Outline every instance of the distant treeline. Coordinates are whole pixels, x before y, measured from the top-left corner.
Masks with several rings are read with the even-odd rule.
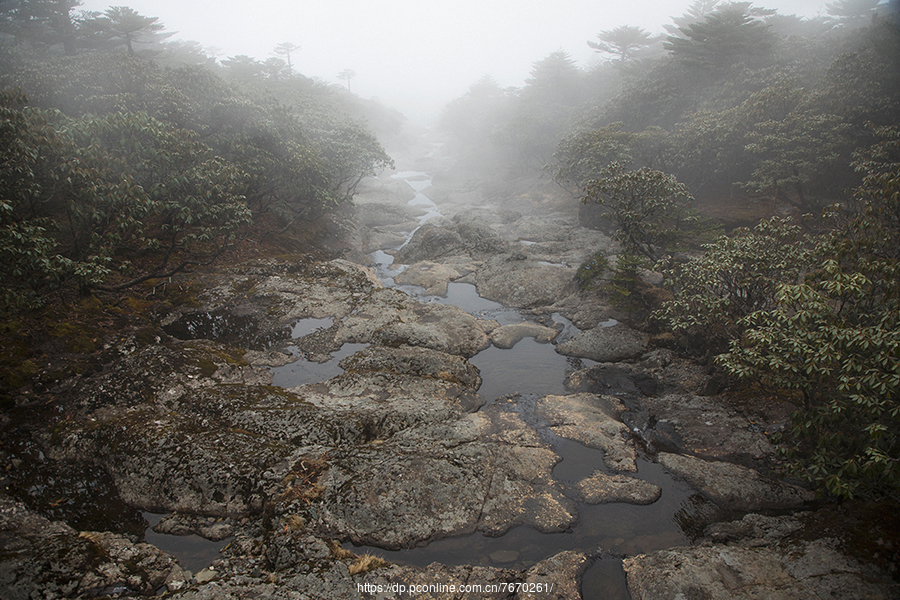
[[[666,26],[671,34],[656,37],[637,27],[624,26],[598,33],[597,39],[585,41],[598,52],[596,65],[583,70],[562,50],[536,62],[522,89],[501,89],[489,75],[472,85],[469,92],[446,107],[441,123],[460,146],[477,149],[484,161],[499,162],[515,175],[546,168],[558,183],[577,192],[614,162],[630,169],[646,167],[671,173],[697,197],[709,198],[736,193],[773,196],[806,212],[818,210],[861,182],[851,167],[853,151],[875,144],[874,127],[896,125],[900,114],[900,41],[896,8],[871,0],[845,0],[826,5],[831,16],[803,19],[756,7],[749,3],[700,0]]]
[[[280,43],[274,49],[287,57],[260,63],[248,57],[232,57],[219,66],[194,43],[168,42],[162,23],[120,6],[101,13],[76,12],[76,0],[23,0],[0,3],[0,277],[3,281],[0,313],[40,306],[50,294],[122,289],[156,278],[167,277],[191,265],[209,263],[246,238],[268,241],[281,237],[296,248],[312,248],[324,229],[325,218],[350,201],[361,178],[393,165],[366,121],[384,128],[399,128],[402,116],[350,95],[345,89],[311,80],[289,67],[292,44]]]

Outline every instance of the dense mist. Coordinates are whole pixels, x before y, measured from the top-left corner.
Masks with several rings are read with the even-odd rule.
[[[362,598],[423,591],[470,597],[519,597],[524,593],[590,600],[687,597],[900,598],[900,0],[720,1],[464,0],[211,3],[141,0],[119,7],[91,0],[0,0],[0,596],[56,600],[105,596]]]
[[[166,0],[138,0],[127,5],[144,15],[158,17],[172,35],[171,41],[194,41],[219,60],[244,54],[262,62],[272,57],[277,43],[288,42],[300,47],[293,58],[297,72],[331,83],[343,83],[338,74],[347,69],[354,70],[353,91],[365,98],[376,98],[417,120],[432,121],[442,106],[484,75],[491,75],[502,87],[522,87],[533,63],[554,51],[564,50],[585,70],[595,64],[599,57],[585,44],[601,31],[625,25],[640,27],[655,35],[668,33],[662,27],[687,9],[689,1],[645,0],[630,2],[583,0],[556,2],[497,0],[442,0],[422,2],[342,0],[324,3],[263,2],[259,3],[223,2],[213,11],[201,4]],[[795,0],[756,3],[784,14],[805,17],[827,16],[824,0]],[[100,0],[86,0],[79,9],[102,12],[110,5]]]

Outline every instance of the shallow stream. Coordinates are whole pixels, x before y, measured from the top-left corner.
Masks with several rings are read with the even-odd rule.
[[[563,550],[581,550],[598,558],[583,576],[582,591],[585,599],[622,600],[629,599],[620,557],[687,544],[698,525],[713,509],[648,457],[640,456],[636,476],[662,487],[662,497],[648,506],[619,503],[592,505],[578,503],[579,522],[568,532],[547,535],[525,526],[516,527],[499,537],[488,537],[478,533],[437,540],[423,547],[398,551],[367,547],[352,548],[357,553],[368,552],[397,563],[424,566],[436,562],[453,565],[474,564],[523,570]],[[591,361],[569,358],[555,352],[556,345],[525,338],[508,350],[491,346],[469,360],[479,369],[483,382],[478,392],[490,403],[501,397],[516,397],[516,411],[550,443],[562,459],[552,471],[568,495],[577,501],[574,484],[597,470],[606,471],[601,452],[553,435],[534,414],[535,400],[544,395],[566,393],[564,382],[568,373],[597,364]],[[479,296],[474,285],[450,282],[446,296],[428,296],[422,287],[396,285],[394,277],[407,267],[395,264],[390,253],[379,250],[372,255],[377,275],[387,286],[399,289],[421,301],[455,305],[480,318],[496,320],[500,325],[520,323],[528,319],[518,311]],[[230,322],[225,314],[204,313],[168,332],[179,337],[198,337],[236,341],[262,348],[333,326],[331,318],[301,320],[274,338],[258,339],[253,336],[253,323]],[[151,528],[161,516],[146,513],[136,518],[146,524],[145,540],[178,557],[184,566],[196,572],[216,560],[225,542],[211,542],[195,536],[184,537],[156,534]],[[288,347],[299,359],[289,364],[272,369],[274,385],[286,388],[320,382],[343,373],[339,361],[368,346],[364,344],[346,344],[324,362],[306,361],[295,347]],[[416,228],[442,214],[436,204],[423,193],[432,183],[426,173],[407,171],[393,176],[407,182],[417,194],[408,204],[424,209]],[[556,313],[550,317],[560,330],[556,343],[578,333],[576,326]],[[407,233],[405,245],[416,230]],[[617,322],[610,320],[602,325],[614,326]]]
[[[702,521],[711,508],[687,486],[670,475],[659,465],[644,456],[639,459],[637,477],[660,486],[663,491],[660,500],[647,506],[618,503],[595,505],[578,504],[579,521],[569,532],[545,535],[529,527],[519,526],[499,537],[488,537],[479,533],[438,540],[420,548],[392,551],[369,547],[353,547],[353,551],[376,554],[392,562],[424,566],[436,562],[453,565],[468,564],[524,569],[563,550],[582,550],[599,557],[583,576],[582,590],[585,600],[616,600],[629,598],[621,561],[621,556],[650,552],[688,543],[695,523]],[[596,364],[591,361],[568,358],[557,353],[553,344],[541,343],[526,337],[509,350],[491,346],[469,360],[479,369],[483,381],[479,392],[489,403],[504,395],[518,394],[517,409],[525,420],[536,428],[562,458],[552,473],[574,499],[573,484],[598,470],[606,471],[602,452],[556,436],[539,422],[533,411],[536,397],[567,393],[564,384],[567,373]],[[494,319],[501,325],[519,323],[527,319],[517,311],[479,296],[474,285],[450,283],[446,296],[426,296],[422,288],[395,285],[394,279],[407,265],[395,265],[391,254],[378,250],[372,255],[378,276],[388,286],[403,290],[421,301],[453,304],[480,318]],[[418,224],[441,215],[438,207],[423,192],[432,182],[426,173],[407,171],[393,175],[407,182],[417,193],[410,204],[426,209]],[[579,332],[572,323],[559,315],[552,315],[553,321],[563,327],[557,342]],[[603,325],[614,326],[616,322],[611,320]]]

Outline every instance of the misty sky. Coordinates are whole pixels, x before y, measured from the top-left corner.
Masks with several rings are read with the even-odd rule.
[[[357,74],[351,83],[353,92],[397,108],[413,118],[429,119],[448,101],[463,94],[470,85],[487,73],[504,86],[522,86],[535,62],[561,49],[585,67],[597,56],[585,43],[600,31],[631,24],[659,34],[672,15],[681,15],[691,0],[219,0],[215,2],[192,0],[83,0],[82,10],[104,11],[111,5],[129,6],[143,15],[159,17],[168,30],[178,32],[172,39],[192,40],[217,49],[219,58],[245,54],[264,61],[278,42],[291,42],[302,47],[292,61],[302,74],[338,84],[337,73],[350,68]],[[753,4],[778,9],[780,13],[809,17],[824,13],[825,0],[772,0]]]

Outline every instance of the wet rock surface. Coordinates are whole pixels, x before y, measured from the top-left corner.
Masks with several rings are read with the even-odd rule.
[[[580,333],[570,340],[559,345],[557,350],[560,354],[585,358],[599,362],[616,362],[639,357],[647,350],[647,336],[624,325],[619,324],[612,326],[605,326],[601,325]]]
[[[689,482],[692,486],[722,508],[741,511],[752,511],[770,509],[796,509],[813,500],[814,496],[810,491],[791,484],[764,477],[754,470],[737,464],[706,460],[690,456],[660,453],[659,462],[670,471]]]
[[[656,440],[660,449],[682,453],[686,452],[714,460],[725,460],[751,464],[755,462],[774,459],[776,449],[769,440],[769,434],[782,430],[788,423],[787,414],[784,407],[776,406],[764,414],[748,415],[730,406],[720,397],[705,397],[682,390],[674,393],[666,393],[642,399],[641,404],[652,417],[654,423],[651,428],[646,422],[642,427],[644,432],[649,432],[648,441]]]
[[[576,289],[573,281],[574,269],[561,266],[543,264],[530,258],[521,252],[510,254],[503,254],[491,257],[476,273],[475,284],[481,296],[511,307],[532,309],[552,306],[559,300],[574,293]]]
[[[624,559],[624,566],[632,598],[636,600],[663,598],[775,598],[796,599],[855,598],[890,599],[900,594],[900,585],[879,569],[848,556],[837,539],[829,538],[806,540],[791,537],[802,525],[801,519],[790,517],[771,518],[748,514],[742,521],[716,527],[712,537],[729,540],[729,544],[704,542],[694,547],[671,549]],[[726,537],[721,534],[724,530],[731,531]]]
[[[660,487],[651,483],[619,474],[613,475],[608,475],[602,472],[596,472],[591,476],[579,482],[577,486],[583,501],[588,504],[596,504],[614,502],[622,502],[641,505],[653,503],[660,498],[662,491]]]
[[[527,337],[533,338],[540,343],[548,343],[553,341],[557,336],[559,332],[555,329],[534,323],[527,322],[525,323],[506,325],[495,329],[491,334],[491,340],[495,347],[507,349],[512,348],[517,343]]]
[[[517,415],[490,407],[453,423],[425,425],[416,429],[408,429],[379,444],[336,451],[331,455],[331,465],[322,483],[324,490],[322,518],[327,530],[348,536],[355,543],[393,548],[410,547],[441,537],[479,531],[498,536],[514,525],[529,525],[541,531],[563,531],[575,522],[575,507],[552,478],[551,471],[560,458]]]
[[[78,532],[62,522],[52,522],[38,515],[5,494],[0,494],[0,587],[4,598],[42,598],[89,597],[130,594],[148,595],[165,586],[172,590],[178,589],[186,583],[185,575],[175,558],[148,544],[136,544],[122,536],[106,532]]]
[[[603,461],[610,470],[632,472],[637,471],[635,447],[631,442],[628,429],[619,418],[625,406],[615,398],[590,394],[574,394],[565,396],[546,396],[538,400],[535,412],[545,421],[550,431],[561,437],[579,442],[591,448],[595,448],[604,452]]]
[[[459,280],[475,271],[477,267],[471,263],[461,263],[443,264],[430,261],[421,261],[411,265],[395,277],[396,283],[403,285],[413,285],[425,288],[425,294],[446,296],[449,283]]]
[[[701,395],[711,374],[667,350],[653,347],[648,336],[624,324],[604,327],[612,313],[600,298],[575,288],[573,270],[589,253],[616,250],[607,235],[581,228],[572,215],[543,216],[483,208],[478,193],[434,190],[447,217],[428,222],[395,257],[408,266],[395,280],[441,296],[451,281],[475,284],[481,297],[528,310],[528,322],[504,325],[437,302],[426,303],[384,286],[373,270],[349,261],[290,257],[259,260],[191,275],[199,306],[183,307],[164,318],[151,344],[127,336],[105,349],[107,361],[98,372],[74,379],[45,402],[59,409],[52,426],[33,435],[49,460],[104,470],[123,501],[139,509],[166,513],[156,531],[232,540],[218,559],[192,576],[157,548],[111,532],[79,532],[0,494],[0,596],[14,598],[36,594],[48,598],[149,594],[165,587],[173,598],[384,598],[396,595],[391,586],[440,586],[463,582],[496,587],[485,593],[433,592],[432,598],[580,598],[582,573],[596,560],[597,543],[576,536],[578,547],[523,563],[524,548],[497,547],[486,553],[492,566],[435,563],[425,567],[390,564],[343,549],[353,543],[391,549],[409,549],[460,535],[500,536],[519,527],[568,537],[588,509],[625,508],[630,511],[665,503],[665,493],[638,471],[639,461],[655,461],[684,481],[693,503],[713,521],[751,511],[736,521],[690,524],[703,532],[690,547],[678,531],[663,550],[625,557],[624,565],[633,598],[805,597],[835,597],[897,597],[896,584],[869,563],[849,557],[833,538],[803,539],[808,513],[774,517],[751,512],[810,510],[808,491],[759,475],[776,454],[766,435],[785,426],[788,413],[779,405],[751,411],[726,395]],[[478,393],[483,376],[470,360],[486,348],[513,348],[526,337],[557,346],[559,353],[601,363],[566,372],[568,393],[532,397],[505,396],[488,404]],[[358,255],[397,247],[418,224],[419,208],[391,204],[393,197],[410,198],[405,182],[383,181],[359,207]],[[340,361],[341,375],[284,389],[272,386],[271,368],[299,360],[324,362],[348,343],[362,347]],[[576,477],[556,479],[553,469],[561,465],[560,437],[603,454]],[[583,332],[560,337],[551,314],[568,316]],[[541,584],[543,592],[508,592],[508,583]],[[612,536],[618,557],[642,546]],[[673,519],[695,519],[687,505]]]

